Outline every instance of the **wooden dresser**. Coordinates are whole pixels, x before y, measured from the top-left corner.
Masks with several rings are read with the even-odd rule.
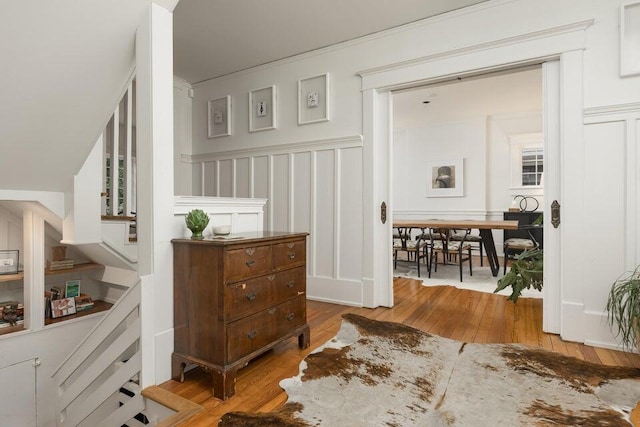
[[[300,348],[308,348],[310,339],[306,316],[306,233],[260,232],[233,235],[239,239],[224,239],[208,238],[203,240],[177,239],[172,240],[174,252],[174,351],[172,357],[172,377],[183,382],[186,364],[198,364],[212,373],[213,395],[223,400],[233,396],[237,370],[243,367],[253,358],[292,337],[297,336]]]

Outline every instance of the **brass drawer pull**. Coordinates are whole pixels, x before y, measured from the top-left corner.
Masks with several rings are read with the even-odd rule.
[[[269,315],[273,315],[276,311],[276,308],[272,308],[267,311]]]
[[[275,280],[275,275],[271,275],[267,276],[267,279],[272,282]]]
[[[253,260],[250,260],[246,261],[247,268],[248,267],[250,267],[254,265],[255,261]]]
[[[294,259],[296,255],[296,253],[294,252],[292,252],[288,254],[289,259]]]
[[[289,313],[287,316],[287,320],[290,321],[294,319],[295,315],[294,313]]]
[[[252,330],[247,333],[247,337],[250,339],[254,339],[256,337],[257,333],[257,331],[256,330]]]
[[[287,246],[290,250],[291,249],[295,246],[295,243],[288,243]]]
[[[246,297],[249,301],[253,301],[256,297],[256,293],[254,292],[251,293],[246,296]]]
[[[290,288],[294,287],[295,283],[295,281],[293,280],[291,280],[286,283],[286,285],[289,289]]]
[[[255,248],[249,248],[245,250],[246,254],[250,256],[252,256],[255,252]]]

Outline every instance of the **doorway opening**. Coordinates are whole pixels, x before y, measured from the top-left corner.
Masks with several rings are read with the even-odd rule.
[[[544,175],[546,159],[544,132],[543,65],[530,66],[468,77],[459,77],[424,86],[405,88],[392,93],[392,140],[391,207],[393,220],[417,221],[423,219],[491,221],[516,220],[523,226],[542,218],[545,202]],[[473,276],[465,264],[461,282],[457,266],[441,266],[428,277],[428,268],[423,263],[419,278],[426,285],[449,285],[490,293],[496,289],[498,280],[504,276],[504,240],[511,238],[524,238],[543,248],[542,229],[505,231],[495,228],[492,233],[500,267],[496,277],[488,266],[485,250],[481,262],[479,245],[471,240]],[[398,263],[393,275],[418,278],[416,262]],[[437,174],[444,167],[455,172],[455,182],[444,188]],[[424,243],[430,238],[419,228],[412,228],[410,238],[414,241],[421,235]],[[542,292],[532,290],[522,293],[523,297],[542,298]],[[477,242],[478,230],[472,230],[471,234]],[[509,296],[510,288],[500,293]]]

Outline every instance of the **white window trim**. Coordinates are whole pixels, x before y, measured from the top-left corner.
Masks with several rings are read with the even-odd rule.
[[[544,183],[542,179],[540,185],[530,185],[524,186],[522,183],[522,153],[524,149],[535,148],[540,148],[544,149],[543,133],[527,133],[525,134],[515,134],[509,136],[511,164],[511,178],[510,189],[540,189],[544,187]],[[543,158],[543,165],[544,163],[544,156]]]

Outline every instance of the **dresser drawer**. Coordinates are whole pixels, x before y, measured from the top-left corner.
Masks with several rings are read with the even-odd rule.
[[[265,276],[241,282],[234,283],[227,286],[225,298],[225,311],[228,320],[233,320],[262,310],[268,307],[305,293],[306,271],[304,267],[299,267],[294,269],[288,270]]]
[[[239,320],[228,325],[227,336],[227,364],[237,360],[275,341],[306,322],[306,302],[303,295],[293,300],[288,301],[263,311],[253,316]]]
[[[225,275],[225,282],[228,283],[240,279],[270,272],[272,269],[272,259],[271,246],[256,246],[246,248],[227,250],[225,253],[225,264],[226,268]]]
[[[306,261],[306,241],[303,239],[300,240],[275,244],[273,247],[273,265],[274,269],[282,269],[297,265],[303,265]]]

